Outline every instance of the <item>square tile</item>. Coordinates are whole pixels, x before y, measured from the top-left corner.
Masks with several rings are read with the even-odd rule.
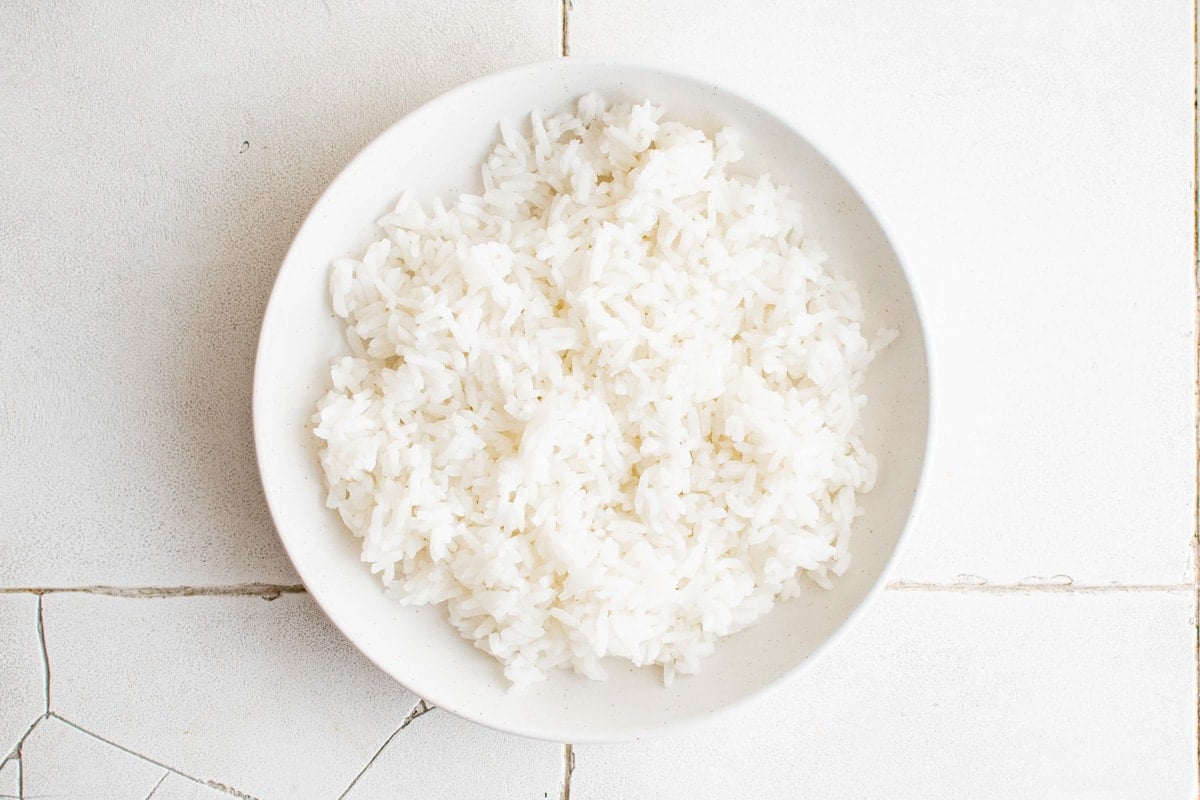
[[[336,631],[307,595],[284,595],[272,602],[253,597],[200,597],[145,599],[55,593],[45,599],[46,637],[52,664],[52,710],[82,727],[195,779],[219,783],[263,800],[330,800],[344,790],[416,705],[417,699],[371,664]]]
[[[1194,596],[1189,592],[1084,593],[1014,593],[890,591],[850,635],[798,679],[753,705],[679,735],[622,745],[576,747],[571,800],[663,797],[784,799],[802,797],[895,800],[1065,798],[1145,798],[1191,800],[1196,797],[1196,685]]]
[[[889,221],[924,303],[931,332],[935,371],[936,443],[924,508],[897,577],[914,581],[954,581],[969,575],[1000,583],[1070,579],[1081,584],[1176,584],[1192,582],[1195,488],[1195,297],[1193,245],[1193,29],[1191,0],[1044,3],[1037,1],[851,5],[831,0],[804,3],[640,2],[636,0],[574,0],[569,29],[572,55],[646,59],[705,75],[755,96],[793,122],[840,165]]]
[[[449,3],[422,0],[307,3],[298,8],[221,0],[192,7],[92,0],[67,6],[34,3],[10,7],[0,14],[0,50],[5,79],[0,86],[0,172],[7,188],[0,198],[0,225],[7,253],[20,253],[21,288],[0,298],[0,355],[9,387],[0,400],[6,447],[0,449],[0,511],[14,535],[0,537],[0,586],[121,585],[194,585],[297,581],[273,530],[259,486],[251,437],[250,392],[255,343],[269,289],[293,234],[321,190],[358,149],[416,105],[465,80],[506,66],[556,56],[560,35],[560,1]]]

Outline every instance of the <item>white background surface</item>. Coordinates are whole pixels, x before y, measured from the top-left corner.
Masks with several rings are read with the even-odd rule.
[[[504,66],[561,55],[564,13],[559,1],[225,2],[206,3],[8,2],[0,10],[0,357],[0,760],[0,794],[92,798],[562,798],[705,798],[1193,798],[1197,797],[1194,7],[1186,1],[872,3],[576,0],[568,16],[570,55],[646,59],[714,77],[787,115],[836,160],[891,221],[930,316],[941,424],[925,505],[891,589],[840,646],[796,684],[719,723],[651,742],[575,748],[569,782],[565,747],[507,737],[425,708],[346,645],[302,592],[275,536],[257,484],[248,418],[253,346],[272,277],[304,213],[343,163],[396,118],[444,89]]]

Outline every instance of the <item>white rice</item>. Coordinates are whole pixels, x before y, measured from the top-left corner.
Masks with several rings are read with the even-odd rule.
[[[862,375],[876,348],[864,336],[857,288],[823,266],[827,256],[803,231],[799,204],[767,177],[739,178],[729,169],[742,155],[736,130],[706,134],[665,117],[653,104],[611,106],[588,94],[573,113],[532,117],[528,137],[501,122],[501,140],[482,167],[484,193],[424,207],[406,193],[379,223],[386,234],[358,260],[337,261],[330,279],[333,310],[346,320],[350,353],[331,365],[332,388],[319,402],[314,425],[329,489],[328,502],[362,543],[362,558],[402,604],[444,604],[457,631],[500,661],[513,686],[530,684],[560,666],[603,680],[606,657],[662,666],[668,684],[676,673],[695,673],[719,640],[761,619],[776,604],[845,571],[858,493],[871,490],[877,468],[859,438]]]

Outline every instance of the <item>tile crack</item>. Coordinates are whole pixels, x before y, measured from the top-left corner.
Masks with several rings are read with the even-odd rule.
[[[422,699],[418,703],[401,724],[400,731],[405,728],[418,718],[431,711],[435,710],[437,706],[432,706]]]
[[[49,714],[43,714],[32,723],[14,746],[12,750],[4,759],[0,759],[0,767],[11,761],[16,762],[18,774],[18,800],[23,800],[25,796],[24,791],[24,776],[23,747],[27,739],[42,721],[48,718]]]
[[[396,736],[398,735],[414,721],[420,717],[436,708],[420,698],[402,721],[397,729],[390,734],[379,748],[371,757],[366,764],[355,776],[343,792],[338,796],[337,800],[343,800],[375,762]]]
[[[169,770],[165,770],[163,774],[151,789],[149,793],[144,800],[151,800],[159,788],[171,773]]]
[[[139,759],[164,769],[170,774],[174,774],[198,784],[216,789],[243,800],[259,800],[256,797],[214,780],[205,780],[183,772],[122,745],[110,739],[105,738],[58,714],[51,712],[41,719],[51,717],[90,737]]]
[[[50,711],[51,683],[51,672],[46,637],[45,633],[43,596],[39,595],[37,607],[37,630],[44,673],[45,715],[49,715]]]

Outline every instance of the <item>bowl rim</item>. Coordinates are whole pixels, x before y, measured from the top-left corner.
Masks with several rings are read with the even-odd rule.
[[[597,744],[646,739],[693,729],[759,702],[764,696],[793,682],[856,626],[885,589],[910,536],[924,499],[935,440],[936,409],[934,388],[935,362],[927,314],[907,259],[898,246],[893,227],[847,172],[821,145],[786,118],[742,90],[700,73],[648,61],[570,56],[531,62],[490,72],[461,83],[418,104],[374,136],[326,184],[298,227],[277,271],[265,309],[256,346],[251,400],[255,450],[259,480],[277,535],[308,594],[343,637],[380,670],[428,704],[497,731],[550,742],[581,744]],[[618,734],[571,730],[569,725],[535,726],[486,718],[435,691],[429,692],[400,678],[392,668],[378,661],[351,637],[322,597],[310,590],[295,545],[283,531],[277,507],[284,502],[267,487],[261,432],[269,415],[265,407],[262,368],[267,330],[280,305],[280,278],[293,262],[300,258],[295,246],[305,229],[328,201],[333,187],[409,117],[439,103],[446,103],[486,82],[518,78],[572,63],[616,70],[638,70],[701,85],[738,99],[751,109],[773,120],[807,143],[841,177],[879,227],[886,245],[891,249],[907,285],[922,338],[926,376],[926,433],[912,501],[897,540],[874,582],[846,618],[801,661],[785,670],[778,678],[745,693],[715,709],[680,714],[666,722],[647,727],[632,726]]]

